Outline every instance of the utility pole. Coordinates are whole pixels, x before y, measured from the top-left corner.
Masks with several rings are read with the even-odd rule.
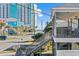
[[[43,28],[43,20],[41,20],[41,31]]]
[[[35,36],[35,11],[33,9],[33,14],[32,12],[33,16],[33,21],[34,25],[33,26],[34,34]],[[32,8],[34,9],[34,7]]]
[[[35,13],[33,18],[34,22],[34,36],[35,34]]]

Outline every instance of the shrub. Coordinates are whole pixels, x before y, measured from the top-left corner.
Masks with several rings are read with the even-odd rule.
[[[38,33],[33,36],[31,37],[34,39],[38,39],[39,38],[44,34],[42,33]]]

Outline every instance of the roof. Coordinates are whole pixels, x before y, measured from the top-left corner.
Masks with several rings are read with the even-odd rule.
[[[64,3],[63,5],[57,8],[52,8],[53,12],[57,12],[55,13],[57,17],[56,18],[62,19],[75,18],[75,16],[79,16],[79,3]]]
[[[79,3],[64,3],[64,4],[58,7],[54,8],[51,9],[59,9],[66,8],[64,9],[71,8],[79,8]]]

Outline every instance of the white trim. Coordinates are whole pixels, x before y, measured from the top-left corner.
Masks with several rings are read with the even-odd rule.
[[[53,38],[55,42],[79,42],[79,38],[54,38],[56,37]]]

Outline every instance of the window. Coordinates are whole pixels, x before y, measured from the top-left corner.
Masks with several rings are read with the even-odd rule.
[[[57,43],[57,50],[71,50],[71,43]]]

